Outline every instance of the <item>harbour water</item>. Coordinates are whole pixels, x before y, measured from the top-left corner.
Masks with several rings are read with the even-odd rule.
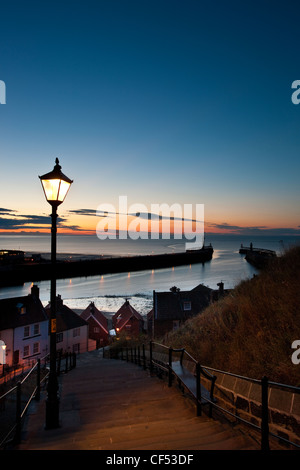
[[[275,250],[279,256],[285,249],[299,243],[298,237],[270,237],[264,236],[248,237],[233,235],[208,235],[206,239],[206,244],[212,243],[214,250],[213,258],[210,262],[185,266],[172,267],[158,270],[122,273],[88,277],[57,280],[57,293],[70,308],[84,310],[92,300],[102,312],[112,313],[116,312],[126,299],[130,299],[131,304],[143,315],[147,314],[152,307],[153,290],[160,291],[168,291],[172,286],[176,286],[183,290],[189,290],[201,283],[212,288],[217,289],[218,282],[223,281],[225,288],[232,288],[242,280],[253,277],[258,271],[246,261],[244,255],[239,254],[240,245],[249,246],[251,241],[254,247],[264,248]],[[58,235],[58,254],[70,257],[77,257],[106,255],[125,256],[130,255],[167,253],[185,251],[185,244],[183,240],[100,240],[95,236],[84,236]],[[0,235],[0,249],[19,249],[29,253],[37,252],[43,254],[49,253],[50,237],[43,235],[17,235],[10,236]],[[27,283],[22,286],[0,288],[0,299],[8,297],[14,297],[26,295],[30,292],[31,283]],[[50,297],[50,281],[43,281],[38,283],[40,290],[40,296],[44,305],[48,304]]]

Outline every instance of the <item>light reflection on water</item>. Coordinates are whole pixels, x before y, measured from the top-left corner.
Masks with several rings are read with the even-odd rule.
[[[245,261],[244,256],[238,253],[240,244],[249,245],[250,241],[236,237],[227,238],[223,239],[219,237],[211,241],[214,248],[213,260],[204,264],[197,264],[154,270],[102,275],[92,277],[57,280],[57,294],[60,294],[65,304],[71,308],[84,310],[92,300],[100,310],[113,313],[123,304],[126,298],[130,298],[131,304],[142,314],[148,313],[152,307],[153,290],[162,291],[168,291],[174,284],[182,290],[189,290],[201,283],[217,290],[217,283],[223,280],[225,288],[232,288],[244,279],[250,278],[258,271]],[[31,283],[27,283],[23,286],[0,289],[0,298],[23,296],[30,292]],[[279,250],[279,242],[277,237],[269,238],[261,237],[254,242],[255,247]],[[50,281],[43,281],[38,283],[42,302],[46,305],[50,298]],[[162,241],[162,251],[168,246],[172,250],[180,245],[172,240],[172,244]],[[77,244],[77,253],[82,253],[82,244]],[[76,249],[73,241],[72,250]],[[140,241],[136,241],[138,247]]]
[[[126,298],[131,298],[130,302],[140,313],[145,314],[152,309],[153,290],[162,291],[168,291],[174,284],[182,290],[189,290],[202,283],[217,290],[217,283],[222,280],[227,288],[233,287],[238,281],[246,277],[250,277],[256,271],[238,254],[236,260],[227,260],[226,265],[222,261],[222,254],[210,262],[203,264],[196,264],[162,269],[133,272],[127,273],[109,274],[98,276],[57,280],[57,294],[60,294],[65,304],[72,308],[85,310],[90,301],[94,301],[96,306],[101,310],[114,313],[122,305]],[[0,298],[20,296],[29,294],[32,283],[27,283],[21,287],[11,287],[0,290]],[[50,281],[37,282],[40,289],[40,297],[43,303],[47,304],[50,297]],[[229,277],[226,266],[228,262],[230,266],[230,275]]]

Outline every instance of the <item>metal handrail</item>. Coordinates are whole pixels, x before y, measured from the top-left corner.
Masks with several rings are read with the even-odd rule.
[[[21,384],[23,384],[32,373],[38,366],[38,360],[35,364],[30,370],[25,377],[21,380]]]
[[[30,370],[28,374],[21,380],[21,384],[23,384],[31,374],[36,367],[37,367],[38,363],[38,360]],[[0,400],[17,389],[17,385],[10,389],[2,395],[0,396]],[[46,360],[49,355],[50,354],[48,354],[43,357],[39,359],[41,361]]]
[[[16,390],[16,422],[5,436],[0,443],[0,448],[2,448],[9,442],[9,438],[14,431],[16,431],[13,439],[16,443],[20,441],[21,429],[21,421],[27,410],[29,405],[34,397],[39,398],[40,376],[40,358],[25,377],[9,390],[0,397],[0,400],[4,398]],[[37,383],[35,388],[33,392],[26,403],[22,412],[21,407],[21,388],[31,374],[37,368]]]
[[[262,408],[261,427],[233,413],[217,404],[213,399],[212,393],[209,400],[207,397],[200,397],[205,401],[218,410],[231,416],[261,433],[261,450],[269,450],[269,436],[276,438],[281,441],[291,445],[300,449],[300,445],[286,439],[269,431],[268,414],[268,389],[269,385],[292,390],[293,392],[300,393],[300,387],[269,381],[265,376],[260,380],[224,371],[207,366],[200,365],[190,353],[183,348],[172,349],[165,345],[150,340],[150,370],[153,371],[153,363],[169,373],[169,385],[171,369],[170,364],[172,356],[169,352],[169,361],[165,367],[161,364],[153,359],[152,354],[152,345],[156,345],[173,352],[182,352],[181,361],[182,364],[182,356],[185,354],[193,361],[203,374],[205,376],[214,383],[217,377],[209,372],[210,371],[217,373],[220,373],[257,384],[261,386]],[[143,350],[144,370],[145,368],[145,348],[143,344]],[[131,358],[133,361],[132,347],[131,349]],[[127,351],[127,361],[128,359],[128,349]],[[135,357],[134,362],[137,362]]]
[[[201,404],[203,400],[208,401],[203,397],[201,395],[201,386],[200,381],[201,374],[207,379],[211,381],[210,394],[211,401],[209,401],[210,405],[209,414],[210,417],[212,414],[212,408],[211,404],[213,401],[213,395],[216,377],[206,371],[194,357],[183,348],[172,348],[163,344],[155,342],[150,341],[150,371],[152,368],[152,364],[153,360],[152,353],[152,345],[155,344],[160,347],[168,349],[169,353],[169,358],[168,362],[167,367],[164,367],[160,364],[156,363],[157,366],[168,372],[169,387],[172,383],[172,374],[175,373],[172,368],[172,352],[181,352],[180,363],[182,367],[183,363],[183,359],[185,354],[195,365],[196,394],[197,412],[197,416],[201,415],[202,410],[202,406]]]
[[[157,343],[159,342],[150,341],[150,343],[160,346],[166,349],[169,349],[169,347],[163,344]]]
[[[300,393],[300,387],[296,387],[296,386],[269,381],[265,376],[260,380],[236,374],[206,366],[205,365],[205,369],[213,371],[216,373],[220,373],[254,383],[259,384],[262,388],[262,396],[264,392],[266,403],[262,404],[262,426],[260,427],[249,421],[244,419],[237,415],[232,413],[225,408],[221,407],[215,403],[210,403],[216,408],[232,416],[242,422],[262,432],[262,447],[267,451],[269,447],[268,438],[267,436],[271,436],[281,441],[291,445],[300,449],[300,445],[293,442],[269,431],[268,426],[268,386],[271,385],[279,388],[283,388],[291,390],[297,393]]]
[[[289,389],[295,392],[296,393],[300,393],[300,387],[295,386],[291,385],[285,384],[269,381],[269,384],[276,387],[284,388]]]
[[[47,379],[49,375],[49,371],[41,380],[40,377],[40,364],[42,360],[46,362],[50,354],[48,354],[37,361],[23,379],[19,381],[16,385],[0,396],[0,400],[4,399],[10,394],[16,391],[16,421],[15,423],[0,443],[0,449],[4,447],[8,442],[12,442],[15,444],[19,443],[21,438],[21,422],[31,402],[34,398],[38,401],[40,398],[40,388],[42,383]],[[25,404],[23,410],[21,410],[21,389],[22,385],[26,382],[35,369],[37,369],[37,382],[35,387],[29,398]],[[71,370],[72,368],[76,367],[76,358],[75,353],[67,353],[65,357],[66,359],[66,366],[65,371]],[[60,354],[59,357],[57,374],[59,375],[60,371]],[[11,439],[8,438],[15,432],[14,437]]]
[[[259,384],[261,383],[261,381],[257,379],[247,377],[247,376],[238,375],[230,372],[224,371],[207,366],[202,366],[206,368],[205,369],[213,371],[217,373],[220,373],[225,374],[230,376],[248,381]]]

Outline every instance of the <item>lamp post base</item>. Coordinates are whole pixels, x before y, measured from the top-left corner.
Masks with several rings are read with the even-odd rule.
[[[46,430],[59,428],[60,427],[59,422],[59,399],[51,400],[50,401],[49,398],[46,401],[46,421],[45,428]]]

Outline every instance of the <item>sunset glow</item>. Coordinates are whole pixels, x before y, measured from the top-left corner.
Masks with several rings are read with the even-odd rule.
[[[148,208],[153,204],[204,204],[205,233],[239,234],[243,233],[299,235],[300,110],[294,85],[299,79],[295,65],[299,35],[297,16],[284,3],[273,5],[271,10],[266,2],[254,2],[251,6],[241,2],[232,8],[224,2],[215,3],[154,1],[150,4],[129,0],[125,9],[122,2],[94,2],[89,10],[82,1],[73,5],[71,18],[67,2],[53,3],[49,9],[42,4],[35,10],[18,0],[2,6],[1,13],[6,22],[1,29],[1,43],[5,45],[1,57],[0,81],[5,85],[5,98],[0,105],[1,196],[0,234],[47,233],[50,228],[49,209],[42,193],[38,176],[50,170],[57,157],[64,172],[75,181],[58,213],[58,233],[95,235],[100,218],[95,214],[99,205],[108,204],[116,207],[120,196],[127,195],[129,205],[142,205]],[[146,220],[132,218],[129,210],[127,223],[117,221],[115,230],[149,232]],[[179,233],[183,228],[175,219],[169,233]],[[160,222],[159,233],[166,232]]]

